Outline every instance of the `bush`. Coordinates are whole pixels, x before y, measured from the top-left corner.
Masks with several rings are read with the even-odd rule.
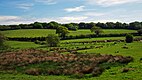
[[[142,33],[142,29],[140,29],[137,31],[140,36]]]
[[[0,33],[0,46],[1,48],[4,47],[4,43],[5,39],[4,35]]]
[[[59,46],[60,40],[58,36],[53,34],[49,34],[46,40],[47,41],[47,45],[50,47],[55,47]]]
[[[127,34],[126,37],[125,41],[128,43],[132,43],[133,41],[133,35],[129,34]]]

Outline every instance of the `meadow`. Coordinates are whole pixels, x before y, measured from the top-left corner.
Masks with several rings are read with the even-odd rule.
[[[43,68],[53,67],[57,67],[57,64],[40,63],[36,64],[31,64],[28,66],[18,67],[14,68],[17,70],[16,72],[12,70],[4,71],[0,71],[0,80],[142,80],[142,42],[140,41],[135,41],[132,43],[121,42],[117,41],[113,42],[89,42],[92,41],[111,40],[125,40],[125,37],[100,37],[98,38],[89,38],[79,39],[65,40],[61,40],[60,45],[59,47],[47,47],[46,44],[40,45],[42,44],[36,44],[33,42],[13,41],[8,41],[4,42],[10,47],[11,47],[11,50],[15,51],[28,49],[38,50],[43,50],[49,52],[61,53],[61,55],[71,54],[75,54],[80,55],[84,54],[85,55],[99,55],[100,57],[100,54],[105,55],[111,55],[115,56],[119,55],[126,56],[131,56],[133,59],[133,61],[129,62],[130,63],[124,65],[120,65],[114,64],[115,65],[105,63],[100,65],[105,66],[109,67],[109,68],[104,70],[101,75],[94,77],[87,77],[79,78],[73,77],[69,75],[35,75],[37,76],[25,74],[23,69],[29,69],[38,67]],[[37,37],[46,36],[50,33],[55,33],[55,30],[32,29],[27,30],[26,29],[24,30],[20,30],[2,31],[7,37]],[[104,29],[104,33],[102,34],[110,34],[129,33],[136,33],[136,30],[115,29]],[[71,32],[67,35],[74,35],[72,36],[83,34],[94,34],[89,31],[91,30],[79,30],[77,31],[69,31]],[[134,36],[134,38],[142,38],[142,36]],[[25,57],[29,57],[27,55],[23,54]],[[34,52],[31,51],[32,55]],[[124,71],[126,68],[126,72]],[[34,58],[33,58],[33,59],[37,60]],[[89,74],[86,75],[89,76]],[[20,54],[22,53],[17,53]],[[19,56],[18,54],[17,57]]]
[[[5,34],[5,36],[10,37],[45,37],[49,34],[54,34],[57,32],[53,29],[22,29],[18,30],[14,30],[2,31],[3,34]],[[136,30],[132,30],[120,29],[104,29],[102,34],[114,34],[129,33],[136,33],[137,31]],[[77,31],[69,31],[71,32],[67,35],[71,36],[70,35],[74,36],[83,34],[84,35],[91,34],[95,34],[93,33],[88,29],[89,30],[81,29]]]
[[[126,56],[130,56],[134,58],[134,61],[129,63],[128,65],[121,66],[117,66],[111,67],[111,68],[104,71],[101,75],[97,77],[85,78],[81,78],[81,80],[131,80],[129,79],[136,80],[141,80],[142,78],[141,76],[142,72],[142,64],[140,60],[142,57],[142,53],[141,55],[142,49],[142,42],[135,42],[131,43],[119,42],[115,44],[113,43],[115,42],[111,42],[107,43],[91,43],[87,44],[86,42],[85,46],[84,45],[84,44],[77,43],[75,44],[66,44],[62,43],[61,46],[61,48],[70,48],[83,47],[87,46],[87,47],[92,46],[94,46],[95,47],[91,49],[81,50],[76,51],[80,53],[91,54],[97,54],[99,53],[104,54],[121,55]],[[41,80],[45,79],[54,80],[73,80],[79,80],[75,78],[71,78],[70,76],[52,76],[54,75],[48,76],[41,75],[37,76],[34,76],[25,74],[17,73],[12,74],[9,72],[10,73],[5,73],[1,72],[0,75],[1,75],[0,78],[2,80],[19,80],[35,80],[33,79]],[[33,44],[35,43],[30,42],[22,42],[12,41],[8,43],[12,44],[11,45],[15,46],[16,42],[18,47],[22,46],[20,47],[28,46],[28,45],[28,43]],[[123,73],[122,71],[124,68],[129,68],[133,70],[131,70]],[[34,48],[36,48],[43,45],[37,45],[37,47],[35,46],[32,47]],[[100,48],[98,48],[96,47],[99,46],[104,46]],[[124,46],[126,46],[129,48],[124,48]],[[66,53],[67,52],[63,53],[66,54]],[[27,43],[26,45],[25,43]]]

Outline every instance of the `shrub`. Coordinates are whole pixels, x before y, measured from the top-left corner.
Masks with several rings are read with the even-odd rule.
[[[93,26],[90,30],[92,31],[90,32],[94,32],[98,37],[99,35],[99,34],[103,32],[101,28],[96,26]]]
[[[125,41],[128,43],[132,43],[133,41],[133,35],[129,34],[127,34],[126,37]]]
[[[4,43],[5,39],[4,35],[0,33],[0,48],[3,48],[4,47]]]
[[[142,33],[142,29],[140,29],[137,31],[140,36]]]
[[[53,34],[49,34],[46,40],[47,41],[47,45],[50,47],[55,47],[59,46],[60,40],[58,36]]]

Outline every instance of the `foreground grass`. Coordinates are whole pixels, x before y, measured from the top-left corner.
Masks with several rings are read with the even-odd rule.
[[[0,80],[72,80],[72,78],[68,78],[67,76],[35,76],[23,74],[6,74],[0,73]],[[76,80],[78,79],[73,79]]]
[[[86,45],[90,46],[94,45],[95,46],[103,46],[103,48],[96,48],[85,50],[81,50],[77,52],[79,52],[86,53],[86,50],[88,55],[90,53],[95,53],[108,54],[117,55],[130,56],[134,57],[134,61],[125,66],[113,67],[110,69],[104,71],[106,72],[102,72],[104,73],[98,77],[94,77],[85,79],[80,79],[83,80],[142,80],[142,64],[140,60],[141,57],[142,59],[142,42],[126,43],[123,42],[115,44],[111,42],[112,43],[105,43],[89,44],[85,44],[86,47]],[[0,80],[76,80],[78,79],[73,79],[67,76],[33,76],[22,74],[12,74],[4,73],[0,73]],[[81,44],[74,44],[71,46],[71,44],[64,44],[61,46],[69,47],[79,46],[83,47],[85,45]],[[128,68],[133,68],[134,70],[124,73],[122,73],[122,68],[125,68],[123,67]],[[127,49],[121,48],[125,46],[126,46],[129,48]],[[14,44],[11,44],[14,41],[10,42],[9,42],[12,46]],[[17,45],[18,47],[18,44]]]
[[[56,31],[53,29],[22,29],[18,30],[14,30],[2,31],[3,34],[8,37],[46,37],[47,35],[53,33],[51,34],[55,34]],[[132,30],[120,29],[103,29],[104,33],[103,31],[103,34],[113,34],[128,33],[133,33],[138,32],[136,30]],[[82,35],[91,34],[95,34],[93,33],[88,29],[80,29],[82,30],[74,31],[69,31],[71,32],[67,35],[71,35],[74,36],[84,34]]]

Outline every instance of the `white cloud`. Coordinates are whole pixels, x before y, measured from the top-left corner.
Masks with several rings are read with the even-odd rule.
[[[37,21],[40,22],[46,22],[55,21],[61,23],[65,23],[76,22],[74,23],[83,22],[84,21],[85,23],[85,20],[89,17],[80,16],[68,17],[64,17],[50,18],[30,18],[15,16],[0,16],[0,25],[6,24],[4,25],[15,24],[22,24],[20,23],[27,24],[32,23]]]
[[[21,4],[17,4],[17,8],[28,10],[29,9],[33,6],[35,5],[31,3],[23,3]]]
[[[83,16],[75,16],[73,17],[60,17],[58,21],[62,23],[67,23],[74,22],[76,23],[84,21],[89,17]]]
[[[49,5],[55,4],[58,3],[54,0],[36,0],[34,1],[38,2]]]
[[[70,12],[77,12],[84,11],[84,7],[86,6],[78,6],[80,7],[68,8],[64,9],[65,11]]]
[[[6,21],[19,19],[21,17],[15,16],[0,16],[0,22]]]
[[[0,25],[6,24],[4,25],[14,24],[27,23],[31,22],[33,20],[29,21],[28,19],[21,18],[23,17],[15,16],[0,16]]]
[[[112,6],[120,4],[131,3],[138,2],[142,2],[141,0],[86,0],[87,2],[87,3],[91,4],[95,4],[100,5],[105,7]]]

